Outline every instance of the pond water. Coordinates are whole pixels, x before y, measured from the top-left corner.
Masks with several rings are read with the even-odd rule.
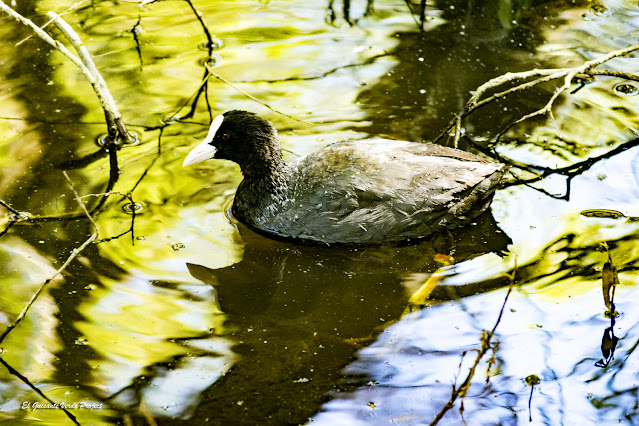
[[[83,40],[111,90],[126,123],[140,140],[117,150],[119,178],[110,182],[110,155],[98,142],[106,131],[101,107],[85,77],[65,58],[32,36],[28,28],[0,14],[0,208],[1,218],[0,331],[12,326],[35,294],[37,298],[19,324],[1,337],[0,418],[14,424],[70,424],[70,414],[81,424],[429,424],[447,404],[453,384],[461,385],[482,346],[482,330],[496,329],[489,349],[477,365],[461,407],[458,398],[439,424],[531,424],[637,424],[639,318],[636,312],[639,255],[638,82],[612,73],[639,74],[639,61],[630,54],[602,65],[610,74],[577,81],[555,101],[552,112],[502,131],[517,118],[544,106],[563,81],[551,83],[488,105],[465,119],[459,147],[513,164],[506,185],[496,193],[491,210],[470,227],[409,244],[366,247],[319,247],[269,240],[230,219],[227,208],[242,177],[236,164],[213,160],[182,169],[184,155],[206,135],[211,117],[229,109],[249,109],[272,121],[280,133],[287,161],[339,140],[381,136],[417,141],[435,140],[480,84],[507,72],[570,67],[639,42],[639,12],[631,1],[572,2],[568,1],[429,2],[421,29],[419,3],[394,0],[331,2],[199,0],[195,4],[213,38],[209,59],[205,29],[187,2],[16,1],[15,9],[41,26],[49,9],[62,14]],[[611,321],[602,292],[602,269],[609,258],[620,275],[613,299],[617,314]],[[96,228],[83,214],[63,171],[92,214],[98,230],[97,241],[84,245]],[[204,62],[215,72],[203,87]],[[42,407],[53,403],[66,405],[66,411]]]

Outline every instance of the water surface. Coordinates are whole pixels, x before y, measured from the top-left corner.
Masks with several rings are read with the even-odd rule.
[[[636,331],[632,308],[637,297],[637,212],[636,82],[602,76],[557,99],[553,113],[512,128],[496,143],[495,136],[511,121],[547,103],[556,83],[490,106],[465,120],[461,147],[514,163],[508,185],[497,192],[491,211],[469,229],[411,244],[369,247],[312,247],[265,239],[231,220],[226,212],[241,176],[235,164],[212,160],[187,169],[180,167],[186,153],[206,134],[211,116],[230,109],[250,109],[271,120],[280,132],[288,161],[338,140],[379,135],[418,141],[433,140],[481,83],[506,72],[572,66],[639,41],[636,9],[631,2],[498,2],[484,7],[453,1],[429,5],[423,31],[403,1],[377,0],[367,16],[365,1],[352,2],[347,20],[339,2],[331,13],[326,2],[224,1],[196,2],[214,39],[213,71],[234,85],[212,77],[194,105],[208,56],[205,32],[186,2],[132,3],[91,2],[65,15],[86,43],[114,96],[129,128],[138,134],[141,142],[117,150],[120,174],[113,190],[129,194],[141,209],[132,217],[130,200],[113,194],[93,216],[99,229],[98,244],[90,244],[42,292],[21,323],[2,342],[2,359],[56,403],[65,403],[81,424],[146,424],[151,417],[160,424],[315,423],[428,424],[448,401],[452,382],[461,383],[480,345],[481,331],[494,327],[510,281],[504,275],[516,272],[513,289],[493,341],[498,341],[489,373],[482,360],[464,402],[464,419],[470,424],[544,424],[637,423]],[[79,195],[100,194],[109,186],[109,156],[96,142],[105,132],[103,113],[88,83],[69,61],[34,38],[26,28],[3,16],[0,27],[0,135],[1,199],[20,212],[56,219],[19,222],[1,235],[0,320],[7,328],[43,284],[95,230],[87,218],[63,219],[65,213],[81,211],[62,172],[66,171]],[[64,411],[32,408],[33,403],[49,404],[4,367],[1,371],[2,417],[14,423],[69,423]],[[601,291],[601,270],[609,255],[621,275],[614,299],[619,316],[611,330],[619,340],[606,367],[594,366],[602,358],[601,341],[611,325]],[[42,25],[47,10],[62,12],[74,2],[19,2],[18,11]],[[638,60],[629,56],[612,61],[606,68],[636,74]],[[460,424],[459,400],[441,422]],[[564,170],[524,184],[541,168]],[[528,410],[531,388],[524,378],[538,375]],[[617,211],[616,215],[581,213],[592,209]],[[11,212],[4,210],[2,230],[11,225]],[[101,196],[87,196],[83,202],[94,207]]]

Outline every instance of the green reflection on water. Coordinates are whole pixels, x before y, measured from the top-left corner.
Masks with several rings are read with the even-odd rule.
[[[106,79],[127,122],[141,134],[141,144],[118,151],[120,176],[114,190],[130,194],[144,208],[135,218],[134,234],[127,233],[133,217],[121,209],[128,200],[112,195],[96,219],[102,240],[125,234],[87,249],[62,277],[53,281],[21,325],[3,342],[4,358],[57,401],[72,402],[106,400],[107,409],[77,415],[82,422],[104,423],[130,415],[141,421],[140,404],[157,418],[300,422],[315,414],[329,391],[352,389],[341,383],[341,369],[389,323],[398,320],[414,287],[437,274],[440,284],[429,293],[431,306],[504,286],[499,276],[518,264],[522,295],[543,298],[541,311],[578,293],[596,294],[600,241],[609,240],[625,286],[634,286],[637,259],[636,224],[581,216],[586,209],[612,209],[636,217],[636,160],[632,151],[590,166],[573,180],[569,199],[551,196],[520,185],[500,190],[492,207],[499,224],[513,240],[507,256],[481,253],[502,250],[506,243],[492,245],[495,228],[411,246],[352,249],[305,247],[264,239],[230,222],[224,212],[241,178],[236,165],[211,161],[186,170],[180,166],[186,152],[205,134],[210,117],[202,100],[191,119],[156,129],[195,93],[201,83],[202,30],[184,2],[157,2],[140,9],[136,3],[94,3],[67,17],[76,25]],[[460,20],[453,10],[434,10],[425,32],[420,34],[402,2],[376,1],[376,14],[351,27],[340,21],[332,27],[324,22],[325,2],[198,1],[198,5],[215,36],[223,40],[217,72],[275,108],[316,124],[311,126],[275,114],[219,81],[210,80],[207,94],[214,114],[233,108],[256,110],[276,123],[290,159],[341,139],[376,134],[418,140],[431,138],[468,97],[468,91],[501,72],[568,64],[584,60],[575,32],[590,32],[589,49],[605,53],[632,32],[631,19],[612,21],[614,14],[580,19],[587,10],[561,4],[537,13],[551,22],[538,22],[531,16],[512,16],[500,1],[496,21]],[[109,162],[93,141],[104,131],[103,116],[89,85],[68,61],[32,40],[14,47],[28,33],[3,20],[0,29],[2,116],[0,123],[0,197],[22,211],[55,215],[79,209],[60,171],[72,161],[83,166],[69,172],[79,194],[100,194],[108,184]],[[552,167],[569,164],[604,153],[631,137],[637,116],[633,98],[613,91],[616,81],[603,79],[559,100],[553,118],[513,128],[496,150],[522,163]],[[38,287],[93,230],[87,220],[17,225],[2,237],[2,323],[8,326]],[[498,105],[468,122],[468,133],[480,139],[529,107],[536,107],[551,88],[527,98]],[[8,419],[41,419],[49,424],[65,420],[58,411],[20,411],[18,405],[34,396],[2,369],[3,411]],[[550,177],[535,184],[553,196],[566,190],[566,179]],[[38,10],[63,10],[70,2],[39,2]],[[140,18],[140,54],[130,31]],[[458,262],[445,268],[434,260],[441,253]],[[632,16],[631,8],[617,6],[621,16]],[[499,372],[518,362],[505,358]],[[503,295],[486,295],[492,305]],[[461,342],[451,352],[468,349]],[[91,207],[98,197],[83,199]],[[635,67],[632,60],[615,65]],[[548,339],[563,336],[554,329]],[[546,40],[536,52],[527,50]]]

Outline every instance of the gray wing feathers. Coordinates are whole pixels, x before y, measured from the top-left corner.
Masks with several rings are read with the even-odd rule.
[[[292,164],[296,181],[292,183],[292,193],[288,201],[289,205],[274,217],[270,226],[289,236],[316,239],[329,242],[365,242],[371,240],[379,241],[382,234],[387,241],[426,236],[445,227],[450,227],[479,215],[486,208],[494,190],[494,186],[501,178],[506,168],[502,164],[490,162],[468,153],[435,145],[375,139],[368,142],[367,149],[362,149],[362,141],[334,145],[300,159]]]

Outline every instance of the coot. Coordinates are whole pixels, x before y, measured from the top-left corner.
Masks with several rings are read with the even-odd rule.
[[[287,164],[283,159],[277,132],[269,121],[247,111],[233,110],[217,116],[212,122],[208,136],[185,157],[183,167],[212,158],[230,160],[239,164],[244,177],[236,192],[231,211],[237,219],[256,231],[272,236],[332,244],[338,243],[371,244],[422,238],[441,230],[468,224],[488,207],[496,187],[506,170],[506,166],[463,151],[428,143],[417,143],[376,138],[335,143]]]

